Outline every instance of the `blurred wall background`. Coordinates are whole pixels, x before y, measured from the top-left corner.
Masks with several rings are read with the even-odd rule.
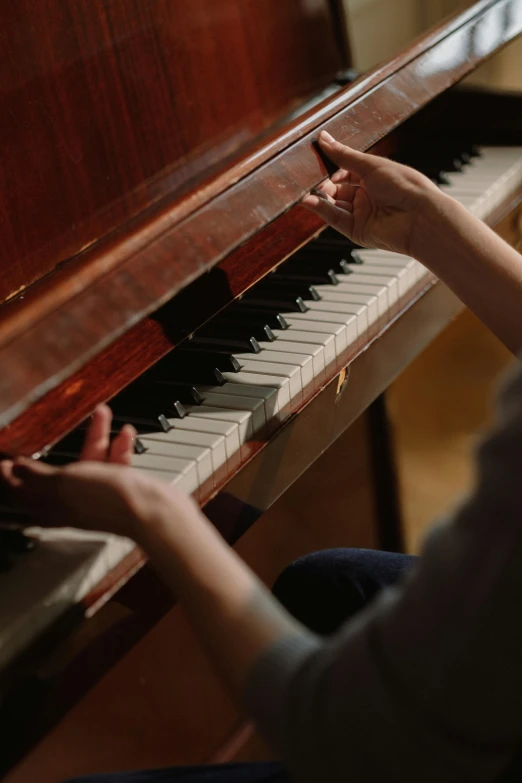
[[[350,36],[356,69],[364,71],[393,56],[405,47],[418,35],[447,16],[455,13],[473,4],[470,0],[344,0],[348,20]],[[522,89],[522,40],[518,40],[498,54],[468,78],[471,83],[495,85],[500,88],[511,89]]]

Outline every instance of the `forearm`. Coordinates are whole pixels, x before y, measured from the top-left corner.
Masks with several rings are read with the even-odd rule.
[[[172,524],[167,506],[154,522],[141,527],[137,539],[150,557],[152,562],[172,589],[189,620],[200,642],[221,674],[233,697],[242,699],[246,680],[253,665],[272,645],[284,637],[306,632],[280,606],[248,567],[225,542],[202,514],[195,510],[187,516],[183,523]]]
[[[439,277],[499,338],[516,355],[522,348],[522,257],[481,221],[452,199],[441,194],[425,209],[420,211],[412,251],[415,257]]]

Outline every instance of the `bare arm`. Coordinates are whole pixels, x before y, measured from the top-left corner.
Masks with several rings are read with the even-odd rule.
[[[58,519],[82,529],[102,530],[131,537],[147,552],[153,564],[173,591],[230,692],[238,701],[242,699],[246,678],[255,660],[281,638],[308,633],[272,597],[265,586],[227,544],[203,514],[191,497],[143,473],[122,467],[130,462],[132,451],[132,434],[128,428],[109,446],[111,414],[107,406],[100,406],[95,413],[86,438],[84,461],[59,469],[29,460],[0,461],[0,475],[31,514],[38,525],[55,526]]]
[[[449,286],[462,301],[516,354],[522,350],[522,259],[518,253],[455,200],[441,192],[430,180],[412,169],[384,159],[352,150],[323,133],[319,138],[324,151],[342,169],[321,186],[320,191],[305,198],[303,204],[317,213],[326,221],[358,244],[392,250],[410,255],[421,262]]]

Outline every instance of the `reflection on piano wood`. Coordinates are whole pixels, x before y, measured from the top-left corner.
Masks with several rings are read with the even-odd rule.
[[[111,400],[116,427],[129,420],[139,429],[134,465],[193,493],[228,540],[233,541],[301,475],[459,311],[462,304],[416,260],[397,254],[355,247],[296,205],[302,195],[326,177],[325,165],[311,143],[323,127],[356,147],[392,155],[421,169],[490,225],[512,221],[522,200],[522,149],[513,145],[520,120],[520,97],[459,90],[436,97],[522,29],[522,7],[514,0],[483,0],[435,30],[394,60],[342,90],[333,81],[347,54],[320,63],[320,101],[296,120],[283,89],[276,112],[287,113],[276,131],[269,121],[256,123],[257,146],[236,144],[220,169],[218,158],[204,181],[195,150],[184,150],[196,168],[177,160],[176,171],[185,173],[171,193],[122,199],[122,219],[105,210],[95,237],[96,209],[103,209],[103,190],[92,184],[89,219],[80,219],[78,255],[60,266],[72,237],[56,236],[51,253],[45,232],[30,234],[36,256],[17,243],[11,280],[28,288],[1,306],[0,451],[35,455],[57,465],[77,457],[86,417],[98,401]],[[43,719],[18,715],[16,723],[9,710],[36,663],[73,626],[111,597],[144,561],[129,541],[72,532],[19,531],[16,527],[2,538],[0,680],[5,699],[2,721],[16,738],[0,761],[5,769],[72,703],[66,696],[42,711]],[[302,103],[313,81],[305,65],[295,97]],[[51,198],[64,210],[55,217],[64,229],[69,213],[55,191]],[[160,599],[138,626],[141,633],[160,611]],[[300,34],[310,43],[310,19]],[[13,524],[12,511],[3,511],[5,523]],[[103,671],[103,662],[93,669],[93,680]],[[168,188],[169,171],[157,188]],[[61,184],[69,188],[69,168]],[[105,666],[125,651],[123,645]],[[20,596],[13,605],[5,596]]]

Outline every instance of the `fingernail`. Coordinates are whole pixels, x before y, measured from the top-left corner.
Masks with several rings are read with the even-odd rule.
[[[323,142],[331,143],[335,141],[335,140],[332,135],[325,130],[324,130],[320,132],[319,137]]]

